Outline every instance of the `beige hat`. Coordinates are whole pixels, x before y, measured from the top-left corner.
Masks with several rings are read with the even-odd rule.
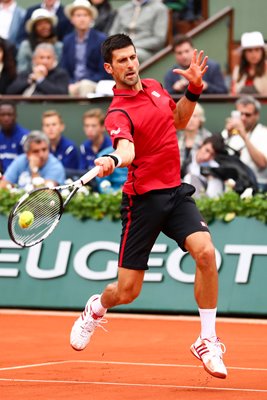
[[[64,13],[70,20],[74,10],[77,9],[81,8],[85,9],[90,13],[93,20],[95,20],[96,19],[98,15],[98,11],[97,10],[94,6],[90,4],[88,0],[74,0],[74,2],[65,6]]]
[[[247,32],[241,35],[241,45],[242,49],[254,48],[261,47],[265,47],[264,39],[262,34],[260,32],[254,31],[256,32]]]
[[[34,10],[32,14],[30,19],[26,22],[26,24],[25,28],[28,33],[31,33],[34,25],[37,21],[42,20],[47,20],[51,21],[52,25],[55,26],[57,25],[58,19],[55,15],[53,15],[47,10],[43,8],[39,8],[39,9]]]

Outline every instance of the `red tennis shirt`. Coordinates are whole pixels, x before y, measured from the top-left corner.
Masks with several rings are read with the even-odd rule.
[[[152,190],[170,188],[181,185],[180,172],[180,159],[176,131],[173,114],[176,104],[169,95],[162,87],[160,83],[151,79],[144,79],[142,82],[143,90],[138,91],[114,88],[114,97],[108,111],[105,121],[105,126],[112,140],[114,149],[118,139],[126,139],[134,143],[135,149],[135,158],[132,164],[128,168],[128,175],[127,180],[123,187],[123,192],[131,195],[142,194]]]

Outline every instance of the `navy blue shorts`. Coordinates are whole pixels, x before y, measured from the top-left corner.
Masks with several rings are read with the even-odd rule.
[[[194,199],[191,197],[195,190],[194,186],[184,183],[181,186],[169,189],[155,190],[146,193],[142,195],[129,195],[123,193],[121,209],[122,229],[119,258],[119,266],[130,269],[140,270],[144,270],[148,269],[148,261],[151,250],[160,232],[162,232],[170,238],[176,241],[179,247],[185,251],[184,244],[187,237],[192,233],[200,231],[209,232],[208,228],[204,220],[196,206]]]

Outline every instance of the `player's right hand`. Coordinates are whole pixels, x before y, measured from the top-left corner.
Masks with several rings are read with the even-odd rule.
[[[115,164],[112,158],[110,157],[100,157],[95,160],[95,165],[99,166],[101,167],[99,172],[97,176],[101,178],[109,175],[112,174],[115,168]]]

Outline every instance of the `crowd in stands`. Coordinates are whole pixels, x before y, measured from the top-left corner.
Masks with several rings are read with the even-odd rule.
[[[112,151],[111,141],[105,132],[104,123],[104,114],[102,110],[97,108],[86,111],[83,116],[83,124],[85,139],[80,148],[64,134],[65,126],[62,116],[57,110],[48,110],[43,112],[40,122],[40,130],[30,131],[17,123],[16,105],[11,101],[3,99],[0,103],[0,170],[1,174],[0,187],[4,188],[14,186],[28,190],[43,184],[63,184],[66,179],[76,179],[94,166],[94,160],[102,154],[107,154]],[[110,176],[102,179],[98,178],[92,183],[92,189],[102,193],[113,193],[120,190],[127,177],[127,168],[118,168]]]
[[[186,182],[190,182],[197,188],[196,196],[200,196],[204,194],[213,197],[221,194],[231,186],[237,193],[242,194],[246,189],[251,188],[251,193],[262,192],[267,192],[267,127],[260,123],[260,112],[261,106],[260,102],[250,95],[244,95],[236,101],[236,110],[239,114],[239,118],[230,116],[226,120],[224,129],[215,135],[203,129],[203,124],[205,120],[204,109],[198,104],[187,126],[183,132],[178,132],[178,140],[181,150],[181,165],[182,177]]]
[[[169,39],[170,16],[177,19],[191,20],[198,17],[201,12],[200,2],[195,0],[182,0],[178,1],[166,0],[130,0],[114,11],[109,0],[75,0],[64,7],[59,0],[45,0],[32,6],[25,10],[20,7],[15,0],[0,0],[0,44],[3,54],[0,71],[0,78],[5,77],[6,84],[0,86],[0,94],[22,94],[20,86],[18,90],[16,85],[9,92],[9,87],[16,76],[22,73],[30,75],[35,65],[34,57],[36,48],[43,43],[51,44],[54,48],[54,68],[59,67],[64,69],[68,76],[68,94],[74,96],[89,97],[97,91],[97,82],[110,81],[111,77],[104,71],[101,53],[101,44],[108,35],[124,32],[130,36],[135,44],[140,63],[147,60],[166,45]],[[50,91],[30,91],[24,95],[55,94]],[[13,63],[13,67],[9,74],[11,63]],[[206,93],[212,92],[211,86]],[[56,94],[66,94],[60,91]],[[38,77],[41,81],[44,77]],[[218,93],[223,93],[222,89]]]
[[[100,94],[96,86],[101,82],[114,82],[104,69],[101,51],[101,45],[108,35],[124,32],[130,36],[134,42],[140,63],[144,62],[167,45],[169,38],[170,15],[179,20],[193,20],[201,17],[201,1],[191,0],[129,0],[117,9],[113,9],[110,0],[74,0],[64,7],[59,0],[45,0],[32,6],[25,10],[20,7],[15,0],[0,0],[0,94],[23,94],[27,96],[41,94],[68,94],[73,96],[90,97],[95,93]],[[233,69],[232,76],[225,79],[224,73],[216,60],[209,59],[207,72],[204,78],[204,94],[256,94],[267,95],[267,69],[264,38],[260,32],[246,32],[242,35],[237,64]],[[170,94],[181,94],[187,85],[186,81],[172,71],[176,68],[187,69],[195,46],[190,38],[178,32],[172,39],[175,65],[164,76],[164,86]],[[26,90],[19,85],[12,86],[14,79],[23,77],[31,81],[31,77],[35,77],[36,51],[41,44],[50,44],[54,49],[53,66],[49,66],[50,73],[44,72],[33,81],[36,85],[35,90]],[[39,83],[50,78],[57,71],[61,68],[65,71],[64,87],[55,87],[53,91],[39,87]],[[67,93],[65,83],[66,78],[68,80]],[[38,66],[38,70],[46,70]]]
[[[140,63],[144,62],[167,45],[170,17],[190,21],[201,17],[201,2],[190,0],[129,0],[115,11],[108,0],[74,0],[64,7],[59,0],[44,0],[24,10],[13,0],[0,0],[0,94],[28,96],[41,95],[68,95],[76,97],[89,97],[112,93],[113,81],[104,69],[100,46],[108,35],[123,32],[128,34],[134,42]],[[209,58],[207,72],[204,77],[203,94],[228,94],[241,96],[236,103],[236,114],[227,118],[223,131],[216,135],[205,128],[205,112],[203,107],[198,103],[186,128],[177,134],[181,156],[182,176],[185,182],[192,182],[197,189],[195,196],[207,195],[214,196],[224,192],[231,185],[239,194],[250,186],[255,194],[256,190],[267,191],[267,127],[260,123],[260,103],[253,95],[267,95],[267,66],[265,41],[260,31],[243,33],[238,51],[238,59],[232,73],[229,86],[219,63]],[[91,109],[82,116],[85,139],[80,148],[65,135],[65,123],[57,110],[46,110],[41,117],[40,126],[32,132],[18,124],[15,103],[3,100],[0,105],[0,158],[2,178],[0,186],[16,185],[27,188],[32,180],[60,184],[67,178],[72,178],[93,167],[95,158],[112,150],[111,141],[105,132],[104,115],[100,109]],[[188,69],[195,45],[189,36],[179,33],[173,23],[173,39],[172,44],[174,64],[165,74],[163,86],[172,95],[183,94],[189,82],[172,71],[177,68]],[[95,179],[94,189],[105,193],[119,190],[127,176],[127,169],[116,169],[112,176],[104,179]]]

